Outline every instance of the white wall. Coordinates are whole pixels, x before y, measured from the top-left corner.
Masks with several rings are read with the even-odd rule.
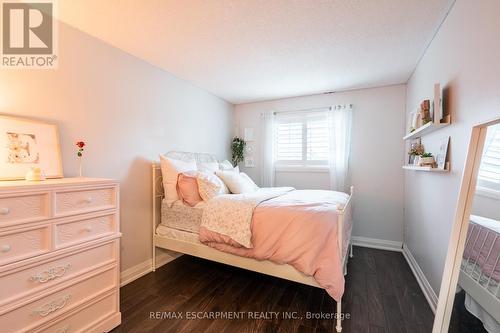
[[[407,84],[407,113],[422,100],[431,96],[434,83],[439,82],[449,90],[447,103],[451,112],[453,124],[424,138],[423,142],[429,150],[435,149],[438,139],[444,136],[451,136],[451,166],[452,170],[450,174],[435,174],[412,172],[405,172],[405,241],[436,293],[438,293],[450,234],[452,225],[471,127],[476,123],[500,116],[500,45],[497,40],[500,33],[500,21],[497,16],[500,11],[500,2],[496,0],[484,0],[478,1],[458,0]]]
[[[232,105],[164,71],[66,25],[60,24],[60,61],[58,70],[0,70],[0,112],[10,114],[39,118],[57,122],[60,129],[65,176],[75,176],[77,172],[77,161],[74,143],[80,139],[87,142],[84,159],[84,176],[119,178],[121,185],[121,219],[123,236],[122,247],[122,271],[151,257],[151,208],[150,161],[157,158],[158,153],[170,150],[202,151],[213,152],[221,158],[228,158],[228,149],[232,131]]]
[[[252,146],[255,160],[255,168],[241,168],[260,183],[260,153],[261,149],[260,134],[260,113],[267,110],[289,111],[323,107],[339,104],[354,103],[354,108],[351,165],[351,180],[356,189],[354,220],[355,222],[353,235],[396,241],[402,241],[403,206],[403,173],[401,167],[404,159],[403,144],[405,85],[386,87],[345,92],[339,93],[308,96],[245,104],[235,105],[235,132],[242,136],[246,127],[253,128],[256,141],[248,143]],[[328,189],[329,179],[327,172],[320,173],[280,172],[276,178],[276,186],[293,186],[299,189],[303,188]]]

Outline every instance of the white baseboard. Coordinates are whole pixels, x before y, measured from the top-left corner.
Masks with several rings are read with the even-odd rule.
[[[417,262],[411,253],[408,247],[404,243],[403,248],[403,255],[408,263],[420,287],[432,310],[435,314],[438,298],[424,274]]]
[[[358,246],[377,249],[393,251],[402,252],[402,242],[378,239],[358,236],[352,236],[352,241],[353,245]]]
[[[152,258],[145,261],[127,269],[121,272],[120,277],[121,282],[120,283],[120,288],[127,284],[147,274],[152,271]],[[164,265],[180,256],[182,254],[172,253],[163,253],[156,255],[156,269]]]

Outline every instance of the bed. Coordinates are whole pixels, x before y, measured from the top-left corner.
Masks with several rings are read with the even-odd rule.
[[[290,264],[276,262],[269,260],[258,260],[245,255],[246,248],[237,248],[229,252],[215,248],[208,242],[201,242],[200,238],[209,237],[200,221],[204,211],[210,206],[211,202],[202,202],[193,207],[187,207],[181,203],[177,202],[169,206],[164,200],[164,193],[160,165],[157,161],[152,163],[153,213],[152,229],[153,233],[153,267],[155,263],[156,248],[161,248],[210,260],[273,276],[308,285],[321,288],[320,284],[324,285],[322,279],[317,280],[310,275],[306,275]],[[337,220],[335,244],[329,243],[327,248],[337,252],[340,259],[339,265],[343,275],[347,274],[347,263],[349,255],[352,256],[351,232],[352,228],[352,203],[353,187],[350,195],[342,194],[346,197],[342,205],[338,205],[334,212]],[[169,152],[167,156],[177,159],[194,159],[198,162],[213,162],[217,160],[212,154],[198,153]],[[336,326],[337,333],[342,331],[341,299],[341,294],[337,301]],[[279,197],[293,196],[295,192],[289,191]],[[265,202],[280,201],[273,198]],[[341,194],[340,192],[331,192],[333,196],[336,193]]]
[[[473,215],[471,215],[467,237],[460,271],[458,284],[466,292],[465,303],[467,310],[483,322],[485,328],[489,333],[500,332],[500,265],[499,261],[500,255],[500,221]]]

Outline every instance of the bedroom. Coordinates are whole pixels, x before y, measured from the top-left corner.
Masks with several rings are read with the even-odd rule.
[[[499,2],[494,0],[362,1],[114,1],[80,0],[38,1],[25,4],[2,0],[2,66],[0,73],[0,124],[2,128],[0,168],[0,321],[6,332],[159,332],[202,331],[495,332],[499,321],[498,256],[494,221],[500,220],[498,208],[498,140],[493,121],[500,118],[498,23]],[[239,220],[238,234],[231,237],[209,221],[227,225]],[[198,216],[194,226],[207,232],[186,232],[186,214],[176,208]],[[246,143],[233,148],[243,158],[234,164],[231,143],[236,136]],[[160,155],[166,155],[172,174],[159,166]],[[161,227],[189,238],[161,236]],[[209,199],[211,188],[233,192]],[[293,212],[281,234],[286,209]],[[192,208],[186,203],[208,205],[203,209]],[[270,187],[281,188],[281,194],[265,190]],[[270,226],[258,221],[274,221]]]

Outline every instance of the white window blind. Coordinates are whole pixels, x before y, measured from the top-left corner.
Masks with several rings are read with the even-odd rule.
[[[328,122],[325,116],[325,119],[315,120],[307,121],[307,161],[328,161],[330,148],[329,143],[329,131]]]
[[[303,124],[300,122],[293,121],[289,122],[278,123],[276,137],[276,146],[277,156],[276,160],[281,161],[295,161],[302,160]]]
[[[327,111],[317,111],[311,112],[304,111],[295,113],[278,113],[276,116],[275,139],[276,154],[275,159],[277,165],[312,166],[327,165],[329,156],[329,131]]]
[[[478,186],[491,190],[498,191],[500,192],[500,124],[488,128],[488,131],[480,167],[478,177]]]

